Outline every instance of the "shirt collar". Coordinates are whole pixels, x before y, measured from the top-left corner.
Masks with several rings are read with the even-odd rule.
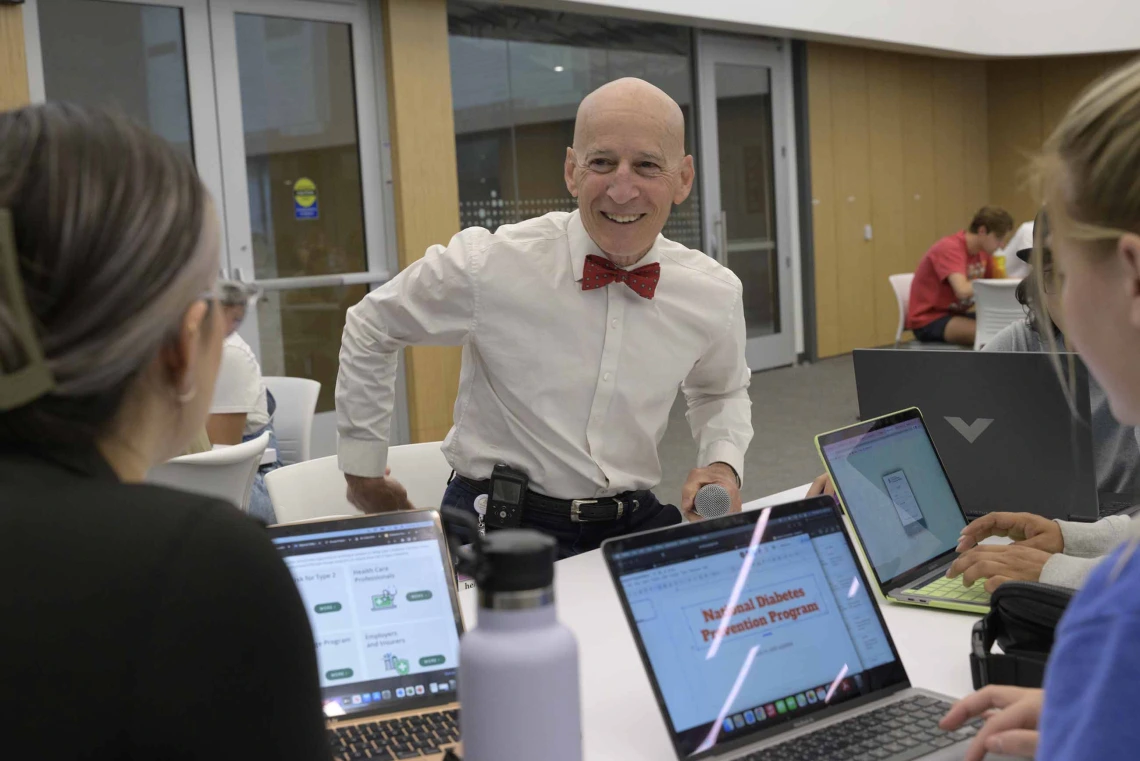
[[[588,255],[596,255],[608,260],[607,256],[590,237],[581,220],[579,211],[575,210],[571,214],[568,224],[567,235],[572,267],[576,282],[582,281],[585,260]],[[637,262],[633,265],[621,268],[627,271],[654,263],[659,263],[661,259],[660,248],[663,237],[659,234],[650,250]]]

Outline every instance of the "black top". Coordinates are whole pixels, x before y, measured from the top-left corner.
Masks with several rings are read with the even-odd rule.
[[[105,461],[93,451],[31,455],[0,451],[0,726],[4,726],[0,755],[8,758],[109,759],[326,759],[330,756],[322,716],[313,639],[299,595],[287,569],[258,525],[225,502],[150,485],[121,484]]]

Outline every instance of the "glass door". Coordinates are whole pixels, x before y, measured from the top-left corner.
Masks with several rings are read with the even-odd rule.
[[[229,259],[233,277],[258,283],[266,291],[255,316],[241,332],[258,352],[264,374],[314,378],[322,383],[316,428],[332,423],[339,348],[346,311],[366,294],[369,284],[386,281],[396,265],[386,257],[381,149],[372,30],[366,1],[322,2],[296,0],[210,0],[210,11],[215,60]]]
[[[792,292],[792,264],[790,210],[792,171],[788,117],[791,107],[790,66],[778,43],[765,40],[741,38],[701,33],[698,39],[698,69],[702,191],[704,195],[703,223],[707,252],[738,275],[744,287],[743,298],[747,332],[746,359],[753,371],[791,364],[795,361]]]

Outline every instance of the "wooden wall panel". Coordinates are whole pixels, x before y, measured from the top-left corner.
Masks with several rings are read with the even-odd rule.
[[[991,202],[990,191],[988,139],[988,110],[987,83],[985,62],[977,61],[960,62],[963,76],[961,80],[964,94],[969,109],[966,113],[964,136],[964,165],[966,169],[964,207],[974,211]],[[965,225],[969,219],[964,219],[958,224]]]
[[[458,186],[448,50],[447,0],[386,0],[383,5],[397,233],[401,269],[422,257],[429,245],[447,242],[459,229]],[[409,416],[412,442],[441,440],[449,431],[458,384],[461,350],[457,347],[419,347],[406,351]]]
[[[1027,170],[1030,158],[1040,150],[1045,140],[1073,101],[1085,88],[1105,73],[1131,60],[1134,53],[1100,55],[994,60],[986,63],[988,98],[989,172],[992,202],[1009,210],[1019,223],[1031,219],[1036,212],[1037,204],[1027,183]]]
[[[902,176],[906,203],[904,221],[905,251],[894,271],[898,273],[913,271],[922,256],[936,238],[937,225],[935,217],[936,201],[936,187],[933,145],[933,103],[934,97],[931,71],[932,59],[913,56],[899,56],[902,60],[902,139],[904,159]]]
[[[985,100],[975,104],[968,102],[962,80],[962,62],[937,58],[932,66],[933,108],[933,146],[935,163],[936,223],[935,238],[958,231],[963,227],[962,212],[966,205],[965,127],[966,119],[976,115],[981,129],[985,128]],[[983,166],[978,168],[979,173],[986,171]]]
[[[810,130],[811,179],[814,253],[814,278],[818,351],[822,357],[841,353],[839,333],[839,304],[838,257],[835,231],[836,219],[836,206],[832,126],[831,65],[830,47],[812,45],[807,69]]]
[[[887,279],[891,273],[910,272],[937,238],[964,228],[975,210],[987,202],[990,190],[988,156],[991,140],[986,116],[988,85],[985,64],[813,43],[808,46],[809,119],[812,166],[818,345],[821,357],[844,353],[855,348],[891,344],[897,327],[898,305]],[[873,241],[864,241],[864,225],[872,224]]]
[[[898,223],[906,214],[905,188],[901,180],[904,175],[904,159],[902,133],[903,118],[902,59],[899,55],[881,52],[868,52],[866,62],[866,74],[869,116],[869,138],[871,221],[873,233],[872,289],[875,314],[874,344],[888,344],[893,342],[898,324],[898,309],[888,277],[896,272],[906,253],[905,226]]]
[[[991,202],[1009,211],[1018,222],[1033,218],[1035,206],[1025,188],[1025,170],[1027,159],[1040,148],[1042,136],[1041,62],[1036,59],[1007,61],[987,63],[987,90]]]
[[[24,40],[23,9],[19,6],[2,6],[0,10],[0,111],[16,108],[27,104],[30,100],[28,87]]]
[[[837,270],[839,285],[839,333],[841,347],[868,346],[875,343],[874,268],[874,243],[864,240],[864,226],[870,222],[869,125],[866,72],[866,51],[842,47],[832,50],[831,79],[831,94],[833,105],[832,133],[834,142],[834,169],[835,173]]]

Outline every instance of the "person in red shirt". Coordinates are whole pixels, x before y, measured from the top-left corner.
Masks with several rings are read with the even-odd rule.
[[[971,311],[973,303],[973,279],[992,277],[992,255],[1007,243],[1013,228],[1013,219],[1009,213],[999,207],[985,206],[976,213],[968,229],[943,238],[934,244],[919,263],[912,283],[906,327],[921,341],[950,343],[970,346],[974,344],[976,329],[975,316]]]

